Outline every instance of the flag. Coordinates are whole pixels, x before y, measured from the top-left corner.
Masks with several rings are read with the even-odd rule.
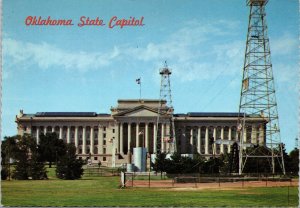
[[[136,83],[139,84],[141,84],[141,78],[137,78],[139,79],[136,79]]]

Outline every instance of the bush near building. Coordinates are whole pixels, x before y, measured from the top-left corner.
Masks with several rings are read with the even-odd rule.
[[[81,159],[76,159],[76,147],[72,144],[67,144],[65,154],[59,158],[56,169],[56,176],[61,179],[65,179],[69,180],[78,179],[83,175],[83,170],[82,165],[83,167],[84,161]]]

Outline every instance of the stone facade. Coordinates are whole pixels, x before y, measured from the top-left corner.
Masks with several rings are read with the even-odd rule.
[[[16,117],[17,128],[20,135],[27,133],[35,137],[38,144],[40,135],[49,132],[56,132],[60,139],[62,139],[67,143],[73,143],[77,148],[78,157],[85,159],[90,156],[93,163],[100,161],[103,165],[116,166],[126,163],[130,163],[131,158],[134,147],[146,147],[149,155],[157,153],[157,129],[161,130],[161,151],[168,152],[171,144],[165,139],[165,135],[169,135],[170,125],[170,117],[166,103],[163,103],[163,110],[158,123],[157,120],[159,100],[147,100],[118,100],[118,105],[111,109],[111,114],[99,114],[92,112],[47,112],[32,114],[25,114],[22,110]],[[218,139],[226,141],[231,140],[236,140],[238,113],[188,113],[186,114],[174,114],[174,119],[176,134],[176,141],[177,151],[183,154],[191,154],[198,153],[204,156],[219,155],[223,153],[232,151],[230,143],[216,144],[211,144],[210,140],[214,140]],[[259,116],[246,116],[246,126],[243,139],[245,143],[260,144],[265,144],[265,128],[266,120]]]

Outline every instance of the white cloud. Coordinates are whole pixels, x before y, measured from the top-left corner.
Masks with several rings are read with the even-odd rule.
[[[163,61],[167,60],[173,70],[173,77],[183,82],[187,82],[197,80],[213,80],[221,76],[241,76],[244,60],[245,40],[238,40],[234,34],[238,33],[240,23],[236,21],[221,20],[213,22],[201,22],[193,20],[184,24],[182,28],[176,31],[167,37],[164,42],[150,42],[144,47],[130,47],[126,44],[113,47],[111,50],[94,53],[82,51],[69,51],[47,43],[28,43],[8,38],[4,38],[4,55],[12,60],[9,64],[21,64],[28,67],[33,64],[37,64],[40,68],[45,69],[56,67],[69,70],[78,70],[84,72],[93,69],[112,69],[115,67],[108,67],[114,62],[118,65],[122,65],[133,62],[139,64],[139,62],[148,64],[149,66],[162,67]],[[275,54],[287,54],[295,49],[297,41],[290,35],[286,34],[272,41],[271,48]],[[283,82],[289,79],[287,73],[279,79]],[[285,73],[284,67],[279,67],[279,70]],[[156,69],[153,73],[157,73]]]
[[[203,23],[195,21],[189,21],[185,26],[174,33],[165,42],[159,43],[150,43],[144,48],[127,48],[124,53],[139,60],[155,63],[160,62],[162,67],[162,61],[167,60],[170,64],[172,66],[174,77],[182,81],[192,81],[197,80],[210,79],[216,76],[222,71],[225,76],[235,73],[242,68],[243,58],[243,42],[239,41],[234,41],[224,44],[218,44],[214,42],[215,38],[220,39],[231,36],[232,30],[237,29],[238,22],[220,21],[209,23]]]
[[[100,68],[109,65],[111,60],[115,58],[120,54],[117,48],[114,48],[113,50],[106,53],[93,53],[78,51],[80,52],[71,52],[49,44],[44,42],[40,43],[27,43],[9,38],[5,38],[3,41],[3,49],[4,57],[10,58],[11,63],[8,64],[22,64],[27,67],[33,64],[37,64],[40,68],[45,69],[52,67],[60,67],[66,69],[76,69],[80,71],[86,71],[90,69]]]

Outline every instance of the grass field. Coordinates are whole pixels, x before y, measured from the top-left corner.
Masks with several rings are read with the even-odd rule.
[[[137,188],[119,189],[119,177],[84,177],[80,180],[61,180],[51,177],[53,171],[51,169],[49,180],[37,181],[2,181],[2,205],[7,206],[186,206],[184,207],[201,206],[225,206],[230,207],[235,206],[239,207],[244,206],[260,207],[259,206],[269,207],[271,206],[284,207],[289,206],[298,207],[298,187],[275,187],[253,188],[246,188],[235,190],[178,190],[155,188]]]

